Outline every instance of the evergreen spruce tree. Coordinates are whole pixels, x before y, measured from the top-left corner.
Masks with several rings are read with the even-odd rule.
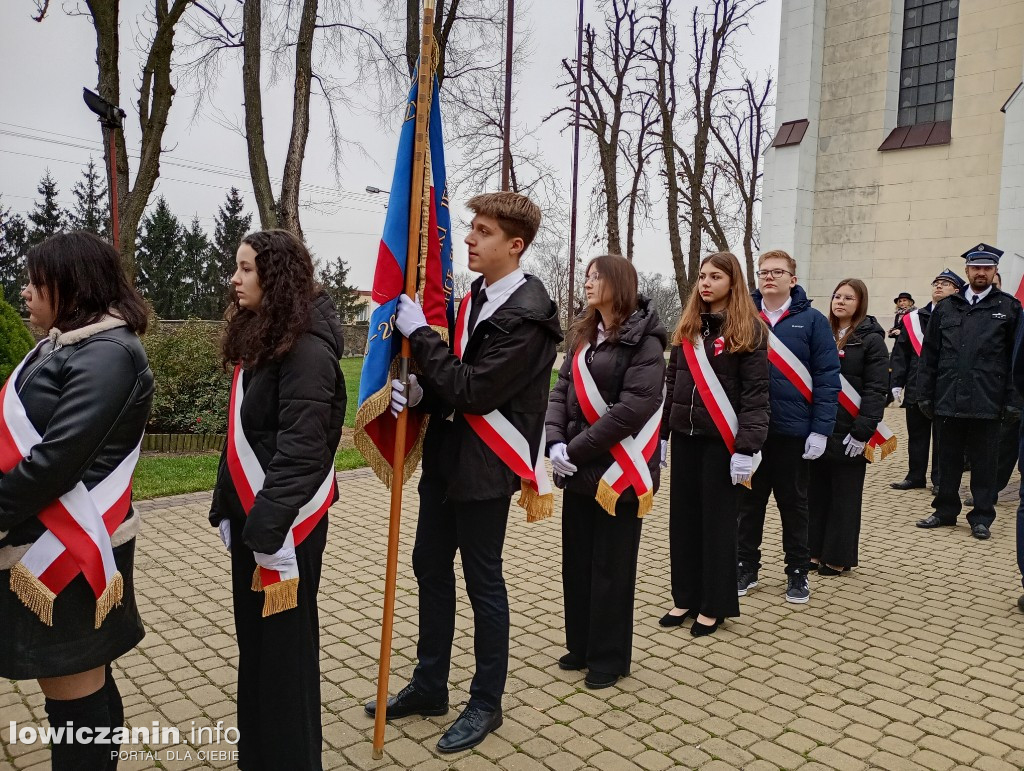
[[[0,387],[4,383],[14,369],[33,347],[34,342],[24,323],[15,310],[11,305],[0,299]]]
[[[244,202],[238,189],[233,187],[229,191],[224,205],[218,208],[218,212],[215,218],[214,247],[216,253],[217,271],[221,278],[225,289],[235,269],[236,254],[243,238],[249,231],[252,221],[252,214],[243,214]]]
[[[170,210],[165,198],[161,196],[157,199],[155,208],[142,219],[137,240],[136,267],[138,287],[151,303],[157,316],[166,319],[182,318],[185,312],[189,290],[186,281],[182,255],[182,241],[184,237],[184,229]]]
[[[322,287],[332,298],[336,304],[340,319],[344,323],[351,323],[358,314],[362,306],[357,288],[347,284],[349,267],[344,259],[338,257],[332,262],[327,263],[321,267],[318,278]]]
[[[219,293],[219,287],[214,287],[212,293],[209,284],[212,249],[209,238],[201,226],[198,216],[194,216],[191,225],[184,233],[181,249],[182,272],[186,290],[183,295],[182,318],[219,318],[211,314],[213,292]]]
[[[75,198],[74,208],[68,212],[69,228],[76,230],[84,230],[108,238],[110,233],[109,213],[106,202],[107,196],[106,186],[97,171],[94,160],[90,157],[88,165],[83,172],[83,179],[76,183],[72,191]]]
[[[28,248],[28,227],[23,217],[18,214],[12,214],[9,208],[4,207],[0,200],[0,298],[20,310],[23,304],[20,293],[25,283],[24,268],[24,258]]]
[[[31,224],[28,235],[28,242],[31,247],[40,243],[50,236],[66,230],[67,216],[63,209],[58,205],[57,200],[59,193],[56,181],[51,176],[48,168],[37,188],[38,192],[42,199],[35,202],[34,209],[27,216]]]

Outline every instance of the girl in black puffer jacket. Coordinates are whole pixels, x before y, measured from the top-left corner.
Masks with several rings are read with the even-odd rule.
[[[841,399],[834,430],[810,480],[808,490],[809,522],[809,545],[812,562],[818,566],[819,575],[834,576],[858,564],[858,547],[863,491],[867,461],[863,453],[883,416],[889,377],[889,360],[884,331],[873,316],[868,316],[868,293],[866,285],[858,279],[845,279],[836,287],[832,298],[829,319],[840,355],[841,374],[862,398],[856,419],[844,407]]]
[[[738,616],[736,551],[739,495],[736,485],[749,483],[761,447],[767,437],[769,418],[769,373],[766,330],[747,291],[738,260],[732,253],[722,252],[706,257],[701,264],[697,284],[687,303],[673,338],[661,435],[672,440],[672,468],[670,508],[671,583],[674,608],[658,622],[663,626],[680,626],[689,615],[695,618],[690,633],[696,637],[713,633],[725,618]]]
[[[570,329],[566,358],[550,396],[546,419],[546,436],[556,484],[564,488],[562,519],[564,596],[568,653],[558,661],[562,670],[589,669],[585,684],[592,689],[610,686],[630,671],[634,596],[642,517],[650,508],[659,481],[658,426],[664,388],[666,332],[649,300],[637,296],[637,272],[624,257],[612,255],[595,258],[587,267],[585,286],[589,309]]]

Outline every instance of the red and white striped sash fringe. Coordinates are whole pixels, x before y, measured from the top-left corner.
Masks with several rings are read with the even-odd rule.
[[[918,357],[921,357],[923,346],[923,331],[918,310],[915,310],[902,316],[902,322],[905,328],[908,338]]]

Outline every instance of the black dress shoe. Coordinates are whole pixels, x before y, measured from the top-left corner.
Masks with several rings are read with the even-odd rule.
[[[1018,607],[1021,611],[1024,611],[1024,594],[1022,594],[1018,599],[1017,603]]]
[[[916,482],[912,480],[906,479],[899,482],[891,483],[890,486],[892,489],[899,490],[920,489],[924,489],[926,486],[924,482]]]
[[[467,706],[457,720],[442,736],[438,742],[437,749],[443,753],[452,753],[467,750],[480,744],[490,732],[501,726],[503,722],[502,710],[489,711],[475,706]]]
[[[621,676],[616,674],[590,671],[584,681],[585,686],[589,689],[601,689],[609,687],[615,684]]]
[[[674,627],[682,625],[686,619],[692,615],[695,617],[695,611],[687,611],[686,613],[677,616],[667,612],[658,622],[659,626],[666,627]]]
[[[955,522],[945,522],[943,521],[933,514],[928,517],[917,522],[916,526],[920,528],[936,528],[944,526],[955,526]]]
[[[586,668],[586,663],[584,657],[573,652],[569,652],[561,657],[558,661],[559,669],[567,671],[576,671]]]
[[[844,568],[840,570],[833,568],[828,565],[823,563],[820,566],[817,572],[821,576],[839,576],[850,568]]]
[[[967,496],[963,502],[964,507],[974,507],[974,501],[973,496]]]
[[[449,705],[447,697],[441,699],[429,697],[417,690],[414,684],[410,683],[395,696],[388,699],[386,711],[386,721],[415,714],[426,716],[438,716],[446,714],[449,710]],[[375,717],[376,711],[376,699],[364,704],[364,711],[371,717]]]
[[[974,538],[981,540],[986,540],[990,538],[990,530],[986,525],[978,523],[972,526],[971,533]]]
[[[722,619],[716,619],[713,625],[705,625],[695,619],[693,625],[691,626],[690,633],[693,637],[699,637],[711,635],[715,632],[722,622]]]

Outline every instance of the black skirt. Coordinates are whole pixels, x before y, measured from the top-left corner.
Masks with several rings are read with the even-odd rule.
[[[138,645],[145,633],[134,596],[133,570],[135,538],[113,549],[115,563],[123,578],[124,590],[122,602],[108,613],[99,629],[94,629],[95,598],[84,576],[80,574],[56,597],[53,610],[53,626],[46,625],[28,608],[10,588],[10,570],[0,571],[0,619],[4,629],[0,637],[0,677],[11,679],[32,679],[69,675],[87,671],[111,662]]]

